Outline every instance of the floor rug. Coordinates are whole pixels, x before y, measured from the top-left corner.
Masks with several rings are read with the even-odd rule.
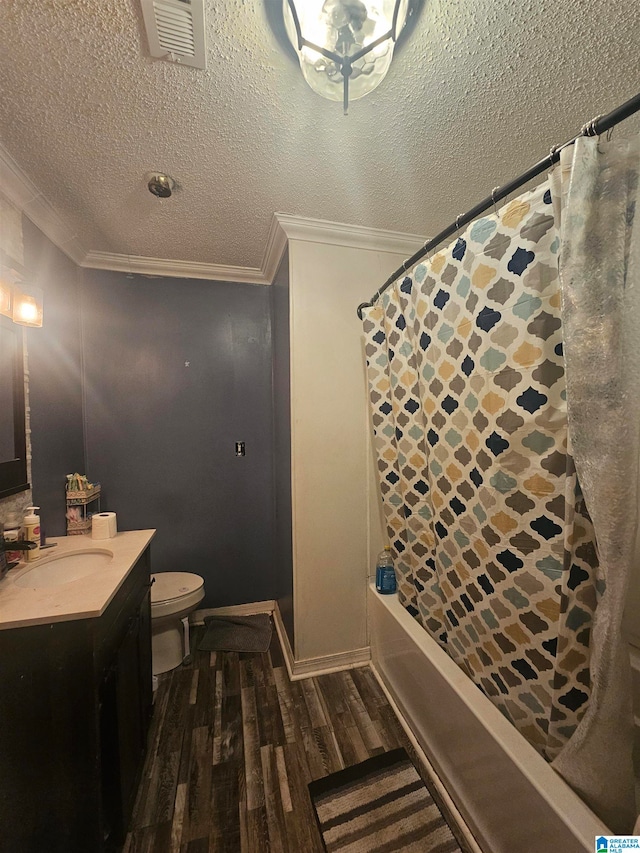
[[[267,614],[233,617],[211,616],[205,617],[206,630],[198,646],[199,650],[212,651],[257,652],[266,652],[270,645],[272,633],[271,617]]]
[[[310,783],[308,787],[315,810],[326,851],[330,853],[390,853],[394,851],[408,853],[461,853],[457,841],[404,749],[397,749],[374,757],[361,763]]]

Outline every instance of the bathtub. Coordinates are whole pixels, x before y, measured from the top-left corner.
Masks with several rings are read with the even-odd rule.
[[[395,702],[405,722],[432,765],[481,848],[488,853],[530,853],[555,850],[565,853],[593,853],[595,836],[611,834],[607,828],[399,603],[395,596],[380,596],[371,583],[368,593],[368,605],[372,662],[376,674]]]

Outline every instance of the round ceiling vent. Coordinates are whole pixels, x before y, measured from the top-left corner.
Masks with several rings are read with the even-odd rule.
[[[159,173],[153,173],[148,180],[148,190],[154,195],[160,198],[167,198],[171,196],[174,188],[175,188],[175,181],[170,176]]]

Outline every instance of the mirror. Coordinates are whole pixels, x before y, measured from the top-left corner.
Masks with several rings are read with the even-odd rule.
[[[23,332],[21,327],[15,325],[5,317],[0,316],[0,498],[28,489],[26,455],[24,380],[24,370],[22,336]]]

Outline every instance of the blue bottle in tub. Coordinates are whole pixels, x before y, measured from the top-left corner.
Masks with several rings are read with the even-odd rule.
[[[378,555],[376,562],[376,590],[382,594],[391,594],[396,592],[396,579],[390,550],[390,546],[385,546],[384,550]]]

